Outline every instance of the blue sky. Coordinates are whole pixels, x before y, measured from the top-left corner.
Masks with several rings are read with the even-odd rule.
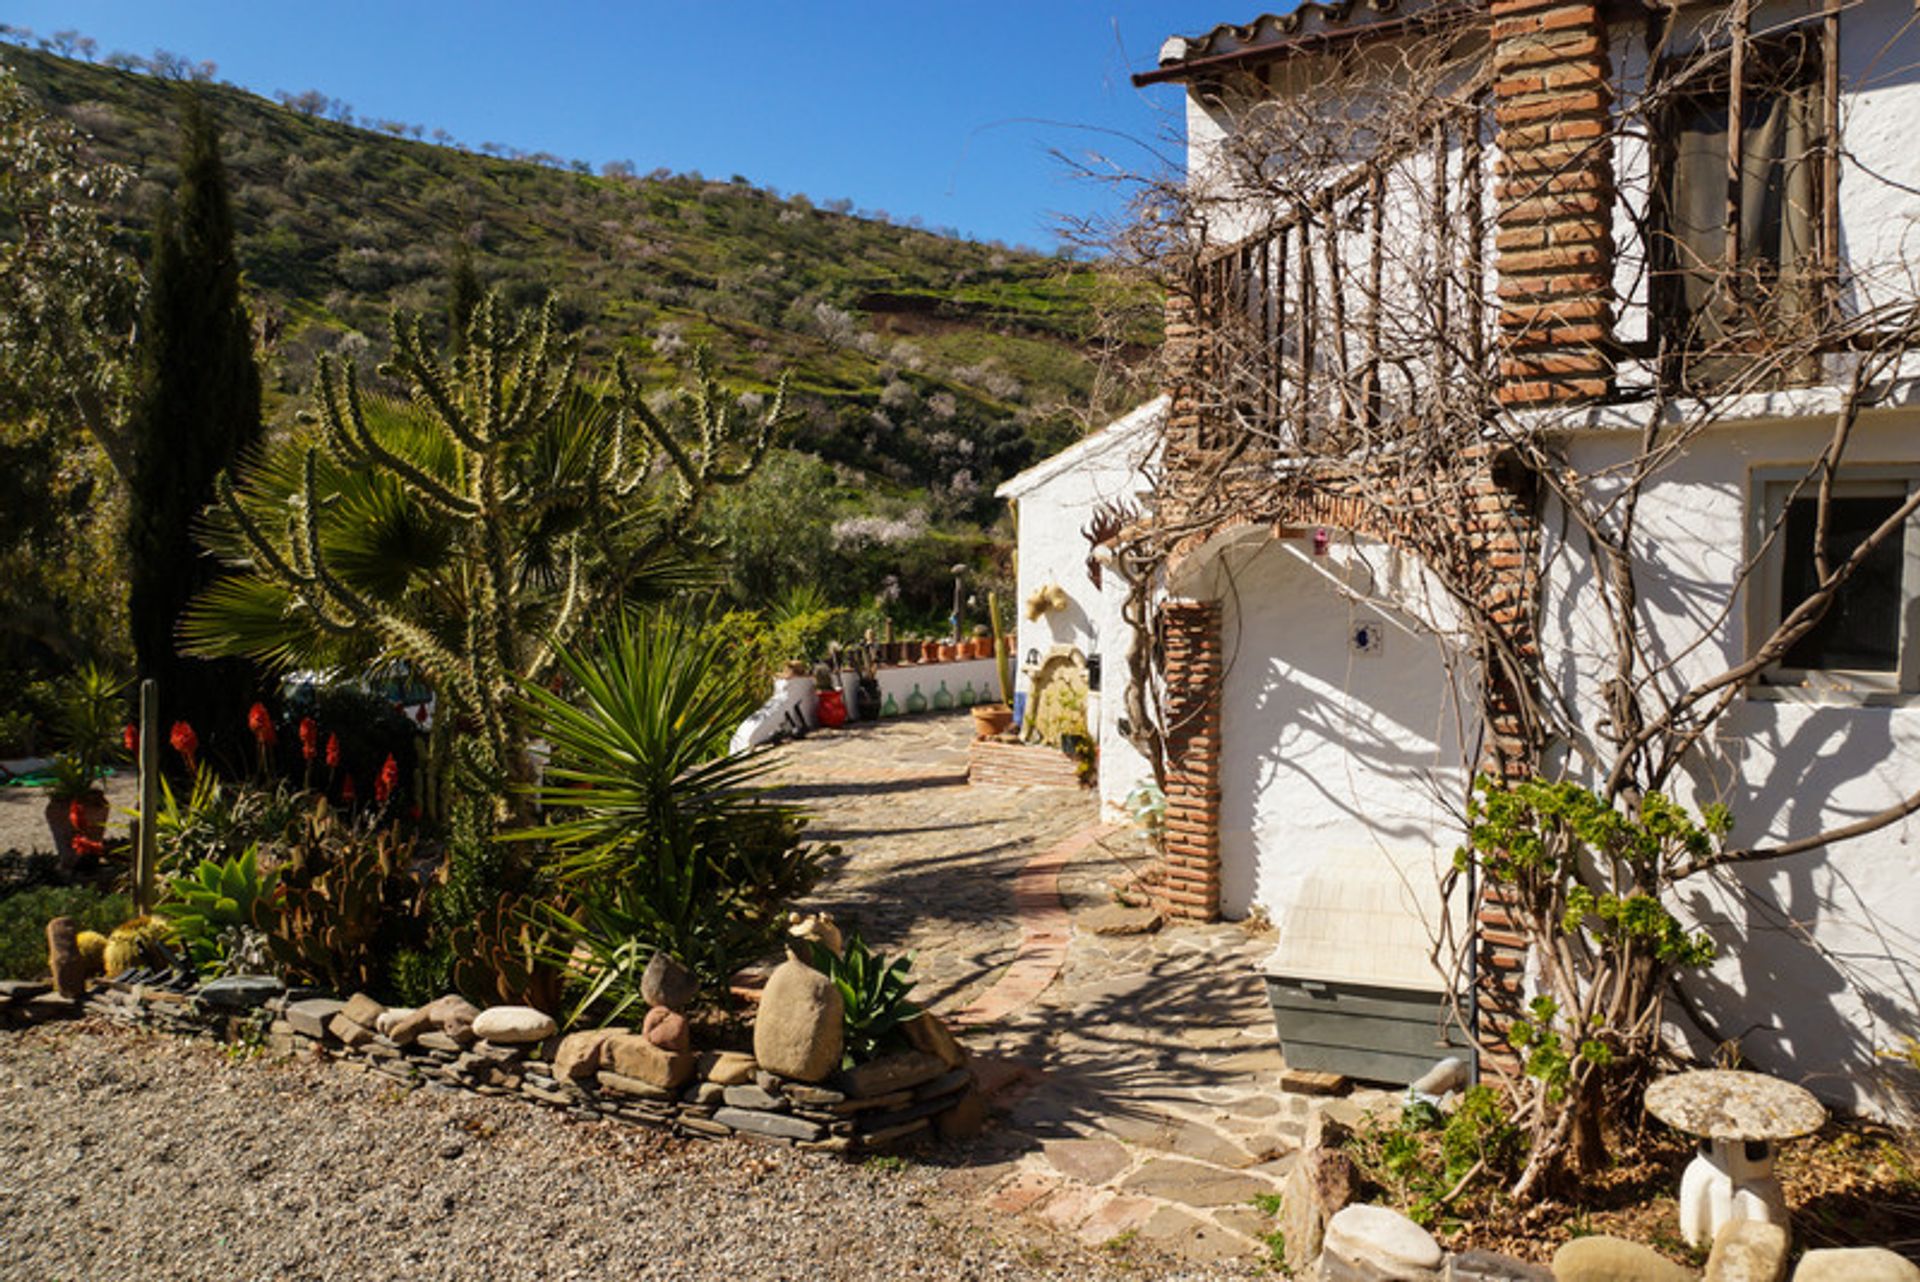
[[[1256,14],[1193,0],[987,0],[762,2],[503,3],[397,0],[296,4],[257,0],[8,0],[0,20],[45,35],[74,28],[97,41],[99,57],[116,50],[147,56],[157,48],[218,64],[218,76],[265,94],[314,88],[352,104],[355,114],[444,128],[470,147],[487,141],[594,163],[628,158],[643,172],[661,166],[723,178],[739,173],[759,184],[956,228],[980,238],[1052,246],[1057,212],[1092,213],[1116,207],[1111,189],[1071,178],[1049,150],[1099,154],[1132,171],[1153,165],[1180,129],[1177,88],[1133,89],[1127,74],[1152,66],[1161,39]]]

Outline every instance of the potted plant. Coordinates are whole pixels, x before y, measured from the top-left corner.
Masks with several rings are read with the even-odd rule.
[[[45,814],[61,868],[69,871],[82,853],[98,853],[77,847],[76,837],[97,846],[108,816],[108,800],[97,784],[101,766],[113,752],[122,730],[126,681],[90,663],[63,684],[55,725],[65,744],[53,768]]]
[[[920,663],[931,663],[937,661],[939,643],[931,638],[924,638],[920,644]]]
[[[1012,726],[1013,714],[1010,704],[1011,669],[1006,660],[1003,642],[1000,638],[999,608],[997,594],[988,593],[989,628],[986,639],[987,649],[985,657],[997,657],[996,670],[1000,698],[998,702],[981,702],[971,709],[976,728],[976,738],[989,739],[1006,732]]]
[[[984,624],[974,626],[969,656],[975,659],[990,658],[993,654],[993,639],[989,627]]]

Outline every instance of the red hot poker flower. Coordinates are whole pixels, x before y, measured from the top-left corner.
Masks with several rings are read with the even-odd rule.
[[[74,854],[81,858],[96,858],[104,853],[105,847],[104,843],[83,833],[77,833],[71,839],[70,846]]]
[[[196,769],[196,760],[198,745],[197,737],[191,725],[186,720],[173,723],[169,736],[169,743],[185,760],[190,771]]]
[[[128,723],[123,730],[123,744],[126,751],[131,754],[138,752],[139,744],[139,727],[134,723]]]
[[[340,797],[342,805],[349,807],[355,804],[357,797],[353,776],[348,773],[341,784]]]
[[[68,820],[71,828],[77,832],[84,832],[88,826],[86,810],[82,801],[75,799],[70,802],[68,810]]]
[[[247,716],[247,726],[262,747],[271,747],[276,743],[277,735],[271,716],[264,703],[256,702],[250,709]]]
[[[341,763],[342,755],[341,745],[337,734],[329,734],[325,749],[325,764],[330,769],[338,769]]]
[[[298,723],[297,732],[303,758],[309,763],[313,762],[319,751],[319,729],[315,720],[310,717],[305,717]]]
[[[375,782],[375,798],[377,803],[383,805],[390,799],[399,782],[399,769],[395,759],[390,753],[381,768]]]

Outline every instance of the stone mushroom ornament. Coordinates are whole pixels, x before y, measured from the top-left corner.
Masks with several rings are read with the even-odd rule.
[[[1728,1070],[1700,1070],[1666,1077],[1652,1084],[1645,1093],[1646,1110],[1673,1129],[1698,1137],[1698,1151],[1683,1174],[1679,1198],[1680,1229],[1689,1246],[1710,1244],[1723,1224],[1738,1219],[1788,1226],[1785,1199],[1773,1171],[1776,1143],[1814,1133],[1826,1120],[1825,1110],[1805,1088],[1761,1074]]]

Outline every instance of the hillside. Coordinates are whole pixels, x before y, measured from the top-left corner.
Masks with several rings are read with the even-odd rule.
[[[443,315],[452,261],[463,243],[481,280],[522,305],[553,291],[591,358],[618,349],[659,375],[692,345],[708,345],[724,378],[762,390],[787,369],[803,417],[793,445],[871,477],[885,490],[951,492],[950,512],[990,520],[992,484],[1127,405],[1136,390],[1098,376],[1114,346],[1100,342],[1100,298],[1126,291],[1096,269],[823,210],[731,179],[602,177],[427,144],[305,115],[228,85],[201,86],[221,126],[246,275],[279,416],[310,381],[314,354],[338,347],[379,353],[392,306]],[[149,213],[174,180],[173,82],[7,46],[0,53],[30,91],[93,138],[101,157],[128,165],[140,178],[121,217],[138,253]],[[1123,336],[1133,354],[1154,341],[1151,305]]]

